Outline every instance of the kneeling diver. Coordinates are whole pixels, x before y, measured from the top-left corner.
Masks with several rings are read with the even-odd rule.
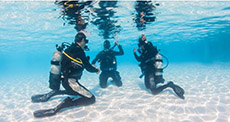
[[[58,105],[55,108],[43,110],[39,110],[34,112],[34,116],[37,117],[41,117],[50,116],[54,115],[63,108],[74,106],[85,105],[93,104],[95,101],[95,97],[90,91],[80,84],[78,80],[81,78],[84,69],[85,67],[87,71],[92,72],[99,74],[100,70],[90,64],[88,59],[85,54],[84,49],[86,47],[86,43],[88,43],[88,39],[87,41],[85,34],[81,32],[79,32],[75,37],[75,43],[73,43],[60,55],[62,49],[60,48],[56,48],[60,51],[55,52],[53,58],[51,62],[51,69],[49,82],[49,86],[52,90],[52,91],[46,94],[40,95],[36,95],[31,98],[33,102],[44,102],[49,100],[52,96],[60,94],[64,94],[80,96],[81,97],[77,99],[68,97],[64,100]],[[60,90],[60,86],[61,82],[65,90],[63,91]],[[61,78],[61,72],[63,76]]]
[[[107,81],[109,77],[111,77],[118,87],[122,86],[122,83],[120,75],[118,71],[117,70],[117,63],[116,56],[124,55],[124,52],[122,46],[116,41],[114,46],[111,49],[110,46],[111,46],[109,41],[107,40],[105,40],[104,43],[104,50],[100,51],[92,62],[92,63],[94,66],[97,61],[99,62],[101,71],[102,71],[99,77],[99,84],[101,88],[106,88],[107,86]],[[118,46],[119,51],[114,51],[113,49],[117,44],[117,48]]]
[[[138,50],[140,54],[140,56],[139,57],[136,53],[136,48],[134,48],[134,55],[137,61],[140,62],[140,65],[142,73],[145,75],[144,79],[146,88],[151,90],[151,92],[155,95],[159,93],[165,89],[169,87],[173,89],[176,94],[181,98],[184,99],[184,90],[179,86],[175,84],[171,81],[164,85],[157,87],[157,84],[162,83],[164,83],[165,80],[163,78],[163,70],[161,67],[163,61],[162,60],[161,56],[158,51],[156,47],[152,45],[152,43],[147,41],[145,36],[143,33],[141,37],[139,40],[138,47],[139,45],[140,50]]]

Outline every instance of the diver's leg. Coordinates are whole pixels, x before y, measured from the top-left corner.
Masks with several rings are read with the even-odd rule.
[[[100,83],[99,84],[101,88],[106,88],[107,86],[107,81],[109,77],[108,74],[108,72],[102,71],[102,72],[99,77],[99,81]]]
[[[149,74],[148,72],[145,72],[144,83],[145,83],[145,87],[148,89],[150,89],[150,85],[149,80],[150,79]]]
[[[159,93],[168,87],[169,87],[168,84],[167,84],[160,86],[156,88],[156,87],[151,88],[152,93],[155,95],[159,94]],[[155,83],[154,82],[154,84],[155,84]]]
[[[95,96],[87,89],[79,83],[78,83],[76,79],[70,78],[66,81],[69,85],[70,86],[62,85],[65,87],[69,94],[71,94],[81,96],[80,98],[76,99],[68,97],[64,100],[57,106],[55,108],[43,110],[39,110],[34,112],[34,116],[40,118],[38,117],[43,117],[55,115],[57,112],[64,108],[74,106],[85,105],[89,105],[94,103],[95,101]]]
[[[121,78],[118,71],[113,71],[111,72],[111,76],[113,80],[114,82],[115,80],[115,82],[118,87],[122,86]]]
[[[149,74],[149,78],[150,88],[152,92],[154,95],[158,94],[162,91],[168,87],[169,87],[169,84],[167,84],[157,87],[156,85],[158,84],[155,82],[155,78],[154,73],[150,73],[152,74]]]
[[[64,108],[70,107],[73,106],[88,105],[95,103],[95,96],[91,96],[90,98],[84,97],[79,98],[75,100],[74,99],[74,98],[67,97],[67,98],[63,100],[60,104],[55,107],[56,108],[48,109],[40,110],[36,111],[33,113],[34,117],[39,118],[43,117],[52,116],[54,115],[59,111]]]
[[[164,83],[165,79],[164,80],[163,75],[159,75],[155,76],[155,81],[158,83]]]

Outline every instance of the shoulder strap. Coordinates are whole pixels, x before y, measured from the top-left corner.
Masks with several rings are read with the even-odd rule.
[[[66,53],[63,51],[63,54],[69,58],[70,59],[77,63],[82,64],[83,64],[83,62],[75,59],[74,58],[70,56]]]

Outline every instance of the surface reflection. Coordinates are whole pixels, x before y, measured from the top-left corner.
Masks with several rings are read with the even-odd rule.
[[[61,14],[60,16],[64,21],[63,25],[69,24],[71,25],[75,25],[74,29],[75,28],[78,31],[84,30],[87,27],[85,26],[89,23],[87,22],[89,15],[88,17],[89,9],[87,8],[90,8],[93,1],[81,1],[83,2],[75,1],[56,1],[55,4],[57,4],[61,8]]]
[[[136,1],[135,5],[135,9],[136,11],[134,20],[136,24],[137,29],[141,31],[141,30],[145,30],[146,28],[146,24],[152,23],[152,22],[156,21],[156,14],[158,13],[153,12],[157,9],[155,8],[160,5],[159,3],[155,3],[155,4],[151,1],[138,1],[140,0]]]
[[[117,25],[118,19],[116,18],[114,8],[117,8],[117,1],[101,1],[98,3],[99,7],[100,8],[94,8],[93,22],[92,20],[91,23],[97,26],[100,31],[100,34],[98,34],[104,38],[104,39],[108,39],[115,38],[116,34],[120,32],[121,28],[121,26],[119,25]]]

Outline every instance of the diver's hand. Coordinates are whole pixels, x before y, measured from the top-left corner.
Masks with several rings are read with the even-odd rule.
[[[100,73],[100,68],[95,68],[99,71],[97,72],[95,73],[98,74]]]
[[[136,53],[136,48],[135,49],[134,47],[133,52]]]
[[[116,40],[115,43],[118,47],[119,45],[118,40]]]
[[[97,74],[101,73],[100,72],[100,68],[96,67],[93,63],[92,65],[93,67],[97,69],[96,75]]]

